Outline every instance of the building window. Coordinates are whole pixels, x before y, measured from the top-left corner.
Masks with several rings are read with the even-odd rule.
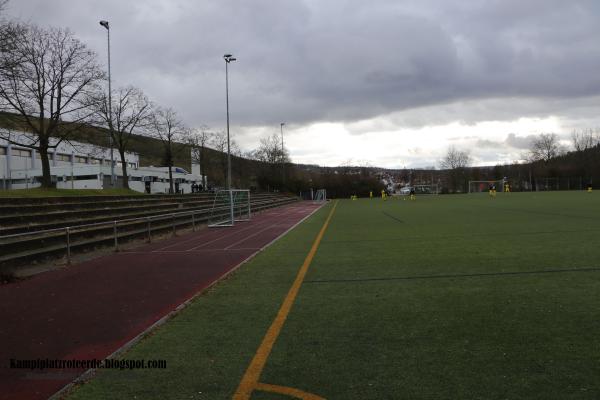
[[[0,155],[6,155],[7,150],[6,147],[1,147],[0,145]]]
[[[71,160],[71,156],[67,154],[57,154],[55,158],[56,161],[65,161],[70,162]]]
[[[13,156],[29,158],[31,158],[31,152],[30,150],[20,149],[12,149],[11,154]]]
[[[74,180],[97,180],[98,178],[98,176],[96,175],[79,175],[74,177]]]
[[[87,163],[87,158],[85,157],[79,156],[75,156],[74,159],[75,162],[78,163]]]
[[[90,161],[91,164],[102,164],[102,160],[97,158],[91,158]]]

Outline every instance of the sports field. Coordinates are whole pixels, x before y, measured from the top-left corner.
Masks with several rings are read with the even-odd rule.
[[[597,399],[600,395],[600,201],[596,193],[555,192],[499,194],[494,200],[484,194],[418,197],[416,201],[369,199],[333,201],[193,303],[121,357],[125,359],[167,359],[166,370],[105,370],[70,394],[72,399],[124,398],[155,399],[265,399],[303,398],[352,399]]]

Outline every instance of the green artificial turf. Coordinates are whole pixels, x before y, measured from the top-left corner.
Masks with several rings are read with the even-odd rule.
[[[484,194],[418,197],[417,201],[369,199],[341,200],[261,377],[261,382],[297,388],[330,399],[597,399],[600,395],[600,200],[596,193],[574,192],[499,194],[495,200]],[[280,305],[329,210],[329,205],[239,270],[131,350],[122,358],[168,359],[168,370],[104,371],[73,394],[74,399],[114,398],[230,399]],[[277,399],[286,397],[257,391],[251,399]]]

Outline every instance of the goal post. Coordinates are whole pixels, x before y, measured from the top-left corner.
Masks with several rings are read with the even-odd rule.
[[[501,179],[499,180],[481,180],[469,181],[469,189],[468,193],[477,193],[488,192],[490,185],[495,185],[497,192],[504,192],[504,186],[505,180]]]
[[[315,195],[313,199],[314,202],[323,202],[327,201],[327,196],[326,189],[318,189],[315,194]]]
[[[215,191],[213,203],[208,219],[208,227],[224,227],[233,226],[235,222],[248,221],[251,217],[250,194],[249,190],[233,189],[229,190],[219,190]]]

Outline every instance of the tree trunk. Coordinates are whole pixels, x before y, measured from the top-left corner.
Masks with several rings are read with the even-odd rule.
[[[170,163],[168,167],[169,176],[169,180],[170,186],[169,193],[173,194],[174,192],[174,186],[172,174],[172,167]]]
[[[127,163],[125,158],[125,154],[124,150],[120,149],[119,148],[120,159],[121,157],[122,169],[122,187],[125,189],[129,189],[128,177],[127,170]]]
[[[53,186],[51,178],[50,164],[48,156],[48,145],[47,141],[40,141],[40,146],[38,150],[42,166],[42,174],[41,188],[52,188]]]
[[[205,170],[206,163],[205,160],[205,147],[201,145],[199,154],[200,158],[199,162],[200,168],[200,173],[201,177],[203,177],[206,175]],[[203,178],[202,179],[202,185],[204,186],[205,183]]]

